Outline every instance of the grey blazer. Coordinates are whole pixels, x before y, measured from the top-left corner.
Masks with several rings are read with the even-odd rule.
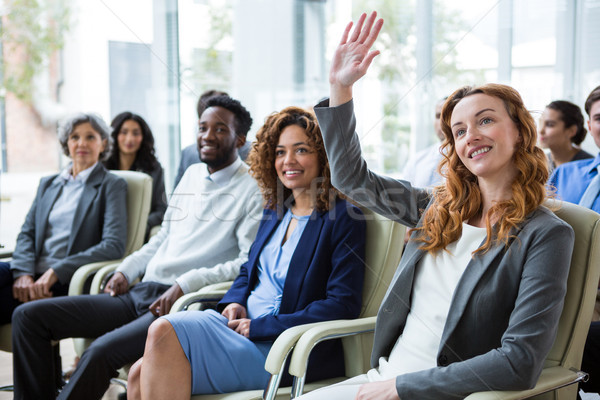
[[[507,245],[497,245],[484,254],[479,254],[471,259],[455,290],[439,346],[436,368],[401,375],[396,378],[396,388],[401,399],[448,399],[463,398],[473,392],[492,390],[520,390],[533,387],[541,372],[545,358],[554,341],[563,304],[574,238],[573,229],[544,207],[539,207],[513,232],[514,236]],[[355,120],[352,101],[334,108],[326,108],[322,102],[315,109],[322,130],[331,168],[333,185],[346,195],[378,213],[411,227],[417,226],[430,201],[430,193],[423,189],[413,188],[408,182],[377,175],[369,171],[361,153],[358,137],[355,133]],[[424,254],[419,243],[411,240],[407,244],[400,264],[389,287],[378,313],[371,362],[373,367],[378,366],[379,358],[388,356],[403,330],[410,307],[413,282],[416,267]]]
[[[61,283],[67,284],[78,267],[92,262],[122,258],[124,252],[127,235],[127,216],[126,205],[127,183],[121,178],[109,173],[99,162],[89,176],[75,212],[71,233],[65,258],[52,267]],[[49,214],[61,191],[61,184],[53,181],[57,175],[41,178],[36,196],[19,234],[11,263],[11,270],[15,279],[23,275],[34,275],[35,262],[40,255],[43,247]]]

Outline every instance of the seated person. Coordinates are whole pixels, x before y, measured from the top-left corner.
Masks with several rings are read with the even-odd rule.
[[[365,224],[360,210],[341,199],[331,185],[329,169],[320,131],[313,114],[300,108],[290,107],[270,116],[257,134],[257,139],[250,154],[251,172],[258,181],[266,203],[262,222],[246,263],[230,289],[218,305],[219,313],[213,310],[180,312],[159,319],[150,327],[144,357],[129,370],[128,399],[189,399],[191,394],[219,393],[264,388],[270,376],[264,369],[265,358],[273,342],[282,331],[296,325],[333,319],[358,317],[361,307],[364,267]],[[318,378],[343,375],[342,349],[339,342],[333,341],[318,346],[309,363]]]
[[[563,200],[584,206],[600,213],[600,152],[595,158],[578,161],[563,165],[556,169],[552,175],[550,182],[556,189],[557,196]],[[589,374],[589,381],[580,384],[580,388],[587,392],[600,393],[600,321],[593,321],[590,326],[584,350],[581,369]],[[585,110],[589,118],[588,123],[589,131],[596,145],[600,150],[600,86],[596,86],[588,96],[585,103]]]
[[[122,112],[115,117],[111,123],[113,140],[116,144],[108,159],[104,163],[106,168],[114,170],[127,170],[143,172],[151,176],[153,180],[152,187],[152,198],[150,211],[146,228],[146,239],[152,227],[161,225],[167,207],[163,168],[158,161],[155,155],[154,139],[151,129],[142,117],[130,112]]]
[[[365,74],[377,51],[370,51],[383,23],[373,12],[368,19],[362,14],[352,34],[348,25],[332,60],[330,108],[325,104],[315,107],[330,161],[333,184],[344,193],[366,190],[371,195],[359,200],[373,210],[414,228],[397,271],[380,308],[376,323],[370,371],[347,381],[306,394],[301,399],[461,399],[474,392],[494,390],[522,390],[534,387],[556,335],[563,304],[574,239],[573,229],[542,205],[548,173],[545,154],[536,145],[536,125],[517,92],[506,85],[488,84],[477,88],[463,87],[453,93],[443,106],[441,120],[445,136],[441,169],[445,183],[432,192],[412,187],[411,183],[377,175],[370,171],[362,157],[353,114],[352,85]]]
[[[83,354],[69,381],[59,394],[58,399],[100,399],[108,387],[110,379],[117,376],[117,369],[140,358],[143,353],[148,326],[160,315],[167,314],[178,297],[207,285],[235,279],[239,272],[239,268],[247,259],[248,252],[256,234],[261,215],[261,196],[256,182],[248,173],[248,167],[239,158],[237,150],[244,142],[252,121],[249,113],[238,101],[226,96],[211,98],[202,115],[198,143],[203,164],[196,164],[188,169],[172,196],[160,231],[142,248],[125,259],[108,282],[103,294],[75,296],[37,301],[19,306],[13,317],[13,373],[16,399],[49,399],[55,397],[58,389],[47,373],[53,362],[49,349],[52,341],[70,337],[97,338]],[[131,284],[143,275],[142,282],[130,288]]]
[[[595,158],[586,159],[572,162],[562,165],[553,172],[549,183],[556,188],[556,194],[560,199],[589,208],[600,213],[600,176],[599,172],[600,164],[600,153],[598,153]],[[589,95],[585,103],[585,110],[589,117],[588,126],[590,133],[596,145],[600,150],[600,86],[597,86]]]
[[[189,166],[200,162],[200,158],[197,145],[193,143],[193,145],[188,146],[182,150],[177,174],[175,178],[174,188],[176,187],[184,173]],[[215,90],[208,90],[201,94],[197,104],[197,114],[199,119],[206,106],[208,99],[220,95],[228,95],[224,92]],[[245,144],[238,149],[238,152],[242,161],[245,161],[250,150],[250,143],[245,141]]]
[[[551,151],[548,155],[551,172],[557,167],[565,163],[584,159],[593,158],[593,156],[585,151],[578,147],[584,140],[587,132],[584,126],[584,118],[579,107],[571,102],[560,100],[556,100],[548,104],[545,109],[540,122],[539,134],[540,146]]]
[[[64,153],[72,160],[61,173],[41,179],[36,196],[19,234],[11,263],[0,262],[0,324],[10,323],[13,311],[19,304],[48,297],[66,295],[72,275],[80,266],[94,262],[121,258],[125,250],[127,227],[126,205],[127,183],[121,178],[109,173],[99,161],[106,157],[110,151],[111,143],[109,128],[100,116],[92,114],[78,114],[65,121],[59,128],[58,138]]]
[[[442,98],[435,106],[435,111],[434,130],[436,134],[437,142],[409,157],[401,174],[402,179],[411,182],[412,185],[418,187],[433,187],[442,183],[442,178],[438,173],[437,168],[442,157],[440,152],[440,148],[444,135],[441,129],[440,119],[442,106],[446,98]]]

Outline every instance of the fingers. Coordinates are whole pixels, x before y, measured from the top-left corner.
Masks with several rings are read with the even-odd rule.
[[[160,298],[156,300],[149,306],[149,308],[150,312],[157,317],[160,316]]]
[[[375,23],[372,29],[369,26],[370,32],[364,41],[365,45],[369,47],[369,48],[372,47],[380,32],[384,23],[384,19],[378,19]],[[370,24],[373,25],[373,23]]]
[[[358,42],[361,43],[365,43],[366,40],[369,36],[375,20],[377,15],[377,11],[373,11],[366,20],[364,27],[360,32],[360,34],[358,37]],[[364,17],[367,14],[363,14]]]
[[[380,54],[380,51],[376,50],[377,51],[372,51],[368,53],[361,63],[360,68],[366,71],[369,67],[375,57]]]
[[[360,34],[366,17],[366,13],[363,13],[359,18],[354,29],[350,38],[350,42],[354,42],[358,39]]]
[[[353,25],[353,23],[351,20],[347,25],[342,35],[342,37],[339,44],[341,45],[345,44],[348,38],[349,33]]]

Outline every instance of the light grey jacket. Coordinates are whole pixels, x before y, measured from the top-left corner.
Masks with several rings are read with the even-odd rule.
[[[418,399],[448,399],[463,398],[473,392],[492,390],[519,390],[533,387],[541,372],[545,358],[554,341],[563,304],[574,238],[573,229],[544,207],[538,207],[512,234],[517,235],[507,246],[497,245],[484,254],[478,254],[470,261],[455,290],[438,350],[437,367],[396,377],[396,387],[401,400]],[[371,173],[362,157],[358,137],[354,132],[355,124],[352,101],[330,109],[322,102],[315,110],[322,130],[332,173],[333,185],[351,198],[376,212],[410,227],[417,226],[431,198],[428,191],[411,187],[409,182],[396,180]],[[401,261],[378,313],[371,363],[376,368],[380,357],[387,357],[403,330],[409,310],[415,269],[425,252],[419,249],[419,242],[408,241]]]
[[[121,258],[124,252],[127,235],[127,213],[126,204],[127,184],[124,179],[108,172],[99,162],[91,173],[87,180],[75,213],[67,250],[67,256],[55,265],[51,266],[62,284],[68,283],[76,269],[83,265],[94,262]],[[62,185],[54,181],[57,175],[41,178],[35,199],[27,215],[18,237],[12,260],[10,264],[14,280],[22,275],[34,275],[35,264],[42,251],[49,215],[56,200],[61,192]]]

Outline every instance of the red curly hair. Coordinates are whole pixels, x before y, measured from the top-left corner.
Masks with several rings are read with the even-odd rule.
[[[518,172],[511,185],[512,195],[510,199],[496,203],[490,209],[485,217],[487,234],[486,242],[474,252],[485,252],[495,243],[509,244],[511,230],[523,222],[526,216],[540,206],[546,197],[546,183],[549,175],[546,158],[543,151],[536,145],[537,136],[535,121],[526,108],[518,92],[509,86],[498,84],[487,84],[479,87],[465,86],[455,91],[445,102],[441,114],[441,124],[445,137],[441,150],[444,155],[438,167],[440,174],[445,177],[445,184],[434,188],[434,201],[424,214],[422,226],[414,230],[420,233],[415,239],[423,243],[422,249],[431,252],[444,249],[451,243],[459,239],[462,233],[462,223],[482,212],[482,202],[477,177],[464,166],[456,152],[454,139],[451,128],[451,116],[456,105],[464,98],[476,94],[483,94],[501,99],[510,117],[515,124],[522,140],[517,145],[513,160]],[[492,230],[492,221],[498,221]]]
[[[314,149],[318,156],[318,160],[321,167],[320,177],[316,181],[316,191],[315,206],[318,211],[328,211],[340,195],[338,191],[334,189],[331,183],[329,163],[326,155],[321,132],[314,114],[306,109],[295,107],[288,107],[278,112],[274,113],[267,117],[264,124],[256,134],[256,138],[248,157],[251,175],[256,179],[264,197],[267,208],[274,210],[279,206],[283,206],[288,201],[293,201],[292,191],[284,186],[279,179],[275,167],[276,147],[282,132],[287,126],[296,125],[303,129],[308,138],[308,144]]]

